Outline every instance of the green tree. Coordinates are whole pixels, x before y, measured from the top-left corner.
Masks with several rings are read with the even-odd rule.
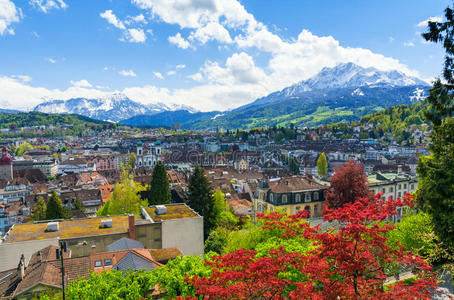
[[[188,198],[187,205],[198,213],[203,216],[204,226],[204,235],[206,239],[211,231],[216,225],[216,219],[218,212],[215,205],[214,198],[212,195],[211,186],[209,182],[204,173],[204,169],[198,165],[197,165],[194,170],[189,179],[188,194]]]
[[[436,80],[427,99],[428,105],[425,116],[433,125],[431,152],[430,156],[420,158],[417,170],[419,176],[417,196],[418,203],[430,214],[434,223],[435,232],[448,251],[454,254],[454,136],[454,100],[453,96],[454,86],[454,16],[453,9],[449,7],[445,9],[445,20],[441,22],[428,22],[428,31],[422,35],[428,41],[442,44],[445,49],[445,61],[443,75],[446,84],[439,79]]]
[[[220,190],[216,190],[214,194],[213,193],[214,203],[214,210],[216,215],[216,219],[218,219],[223,211],[225,211],[226,207],[226,201],[223,192]]]
[[[98,216],[115,215],[125,214],[129,213],[136,214],[140,214],[140,210],[142,206],[147,206],[149,201],[142,199],[139,193],[142,191],[146,190],[146,187],[134,181],[134,176],[127,169],[123,168],[120,178],[120,182],[115,185],[111,195],[107,202],[98,210],[97,214]]]
[[[327,169],[328,165],[325,153],[323,152],[322,152],[317,161],[318,174],[321,175],[327,175]]]
[[[33,147],[30,143],[26,142],[24,143],[23,143],[16,148],[15,153],[16,156],[21,156],[27,152],[27,150],[32,149]]]
[[[66,207],[63,206],[61,201],[56,191],[52,191],[51,196],[48,201],[46,208],[46,210],[45,219],[49,220],[56,219],[64,219],[71,218],[71,214]]]
[[[158,161],[153,170],[152,176],[152,180],[150,186],[151,194],[148,200],[150,205],[167,204],[171,203],[171,192],[169,188],[169,181],[168,181],[166,169],[164,165],[161,161]]]
[[[31,211],[30,219],[34,221],[45,220],[46,218],[46,208],[47,206],[45,201],[43,197],[41,196],[37,198],[39,199],[38,200],[32,212]]]
[[[136,162],[136,155],[133,151],[131,154],[130,152],[130,155],[128,159],[128,166],[132,169],[134,169]]]

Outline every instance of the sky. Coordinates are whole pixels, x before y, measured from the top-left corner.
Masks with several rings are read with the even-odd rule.
[[[442,20],[444,9],[452,2],[447,0],[316,0],[281,0],[277,1],[247,0],[0,0],[0,108],[30,110],[43,101],[80,97],[95,98],[121,92],[132,100],[145,104],[160,103],[191,106],[201,111],[226,110],[240,106],[317,74],[324,67],[332,67],[343,62],[352,62],[365,67],[375,67],[381,70],[396,70],[429,81],[441,74],[443,51],[439,45],[424,42],[420,34],[426,30],[427,20]]]

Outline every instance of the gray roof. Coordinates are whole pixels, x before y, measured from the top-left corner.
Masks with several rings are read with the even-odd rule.
[[[116,251],[134,249],[144,249],[144,245],[141,242],[127,238],[124,237],[120,239],[107,246],[107,248],[109,252]]]
[[[154,264],[151,262],[135,254],[136,253],[129,252],[113,267],[115,270],[119,270],[119,271],[131,269],[134,270],[141,270],[143,269],[150,270],[154,269]]]

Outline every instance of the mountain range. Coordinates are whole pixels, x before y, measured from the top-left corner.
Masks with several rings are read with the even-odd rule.
[[[49,113],[72,113],[79,114],[93,118],[117,122],[121,124],[135,126],[169,126],[173,123],[180,122],[182,128],[197,129],[220,127],[227,128],[249,128],[263,126],[284,126],[290,123],[294,123],[298,125],[313,126],[321,124],[345,121],[355,121],[367,114],[373,113],[394,105],[409,104],[423,99],[427,96],[428,84],[424,81],[395,70],[387,71],[382,71],[375,68],[365,68],[352,63],[344,63],[331,68],[323,68],[319,73],[312,77],[258,99],[248,104],[232,110],[223,112],[199,112],[189,107],[161,103],[146,105],[135,102],[122,94],[114,94],[98,99],[77,98],[66,100],[54,100],[37,105],[34,110]]]
[[[33,110],[45,113],[64,113],[77,114],[106,121],[117,122],[138,115],[151,115],[166,111],[182,110],[186,110],[190,112],[195,112],[196,110],[188,106],[170,105],[159,102],[155,104],[145,105],[134,101],[130,99],[125,95],[121,93],[116,93],[95,99],[79,98],[74,98],[66,100],[54,100],[45,102],[38,105]]]

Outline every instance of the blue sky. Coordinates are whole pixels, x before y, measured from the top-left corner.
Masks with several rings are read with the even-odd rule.
[[[121,91],[133,100],[147,104],[159,102],[176,105],[189,105],[201,110],[230,109],[314,75],[324,67],[331,67],[341,62],[351,61],[366,67],[373,66],[384,70],[395,69],[427,80],[439,75],[442,67],[443,52],[439,45],[423,43],[420,33],[425,30],[424,21],[430,18],[442,17],[444,8],[451,3],[443,0],[383,0],[379,1],[349,0],[283,0],[277,1],[193,0],[0,0],[0,108],[31,109],[40,102],[51,99],[67,99],[73,97],[98,97]]]

